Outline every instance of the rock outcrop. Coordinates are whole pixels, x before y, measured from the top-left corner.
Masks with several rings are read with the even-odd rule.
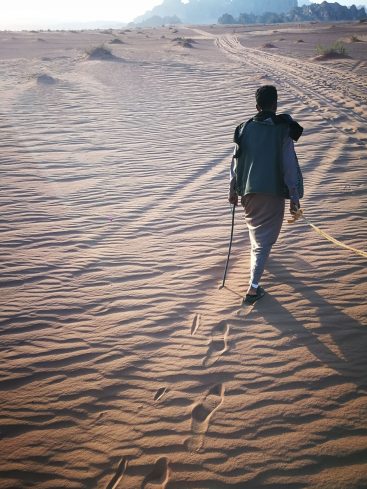
[[[303,5],[302,7],[296,7],[285,13],[279,13],[275,11],[269,11],[259,15],[243,12],[236,18],[229,12],[222,15],[218,18],[218,23],[223,24],[240,24],[263,23],[274,23],[291,22],[314,21],[324,22],[333,21],[346,21],[361,20],[367,17],[366,11],[364,7],[357,8],[355,5],[349,7],[340,5],[339,3],[330,3],[325,1],[320,4]]]
[[[198,24],[202,23],[206,24],[211,23],[216,23],[219,16],[226,12],[233,16],[238,16],[242,13],[247,13],[255,15],[260,15],[266,12],[284,13],[297,6],[297,0],[189,0],[186,4],[179,0],[164,0],[162,4],[155,7],[143,15],[135,19],[134,23],[139,25],[143,22],[154,16],[165,17],[171,17],[176,16],[184,23]]]

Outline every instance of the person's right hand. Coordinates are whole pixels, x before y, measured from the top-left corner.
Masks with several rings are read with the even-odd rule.
[[[238,194],[235,192],[230,192],[229,195],[228,200],[231,205],[237,206],[238,204]]]
[[[291,215],[296,216],[300,208],[300,203],[299,201],[291,200],[290,203],[290,211]]]

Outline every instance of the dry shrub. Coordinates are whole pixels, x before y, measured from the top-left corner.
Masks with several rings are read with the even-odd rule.
[[[196,41],[192,39],[183,37],[177,37],[172,40],[172,42],[174,42],[178,45],[185,48],[191,48],[195,47],[192,45],[197,42]]]
[[[109,43],[110,44],[124,44],[124,40],[123,42],[122,40],[118,38],[116,38],[112,39]]]
[[[100,45],[102,46],[93,47],[86,50],[86,54],[88,55],[88,59],[93,60],[98,60],[113,59],[114,57],[110,48],[109,48],[104,45]]]
[[[315,59],[320,60],[324,60],[341,58],[345,58],[349,57],[344,43],[340,41],[336,41],[330,46],[324,46],[319,43],[316,47],[316,53],[317,55]]]
[[[36,79],[37,80],[37,84],[42,85],[53,85],[57,83],[57,80],[51,76],[46,74],[41,74],[43,75],[38,75]]]
[[[359,36],[353,35],[351,36],[350,37],[350,42],[354,43],[355,42],[363,42],[362,40],[357,37]]]

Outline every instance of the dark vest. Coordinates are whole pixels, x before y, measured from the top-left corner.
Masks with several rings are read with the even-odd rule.
[[[256,118],[241,126],[236,130],[235,137],[238,147],[235,170],[236,178],[236,190],[239,196],[243,196],[252,193],[265,193],[284,197],[284,185],[282,165],[283,153],[283,142],[289,133],[289,127],[287,123],[279,123],[275,124],[271,121],[263,120],[256,120]]]

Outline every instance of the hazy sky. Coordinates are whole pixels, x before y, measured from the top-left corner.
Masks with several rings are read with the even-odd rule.
[[[155,6],[161,4],[163,0],[100,0],[95,2],[88,0],[0,0],[0,29],[19,29],[32,27],[37,28],[45,28],[51,24],[56,24],[64,22],[81,22],[110,20],[127,22]]]
[[[154,6],[162,3],[162,0],[100,0],[95,2],[88,0],[0,0],[0,29],[52,28],[63,23],[73,22],[77,22],[81,23],[95,21],[114,21],[129,22]],[[339,0],[339,3],[346,5],[351,5],[353,0]],[[366,0],[354,0],[356,5],[366,3]],[[315,2],[319,3],[323,0],[314,0]],[[189,0],[184,0],[185,3]]]

